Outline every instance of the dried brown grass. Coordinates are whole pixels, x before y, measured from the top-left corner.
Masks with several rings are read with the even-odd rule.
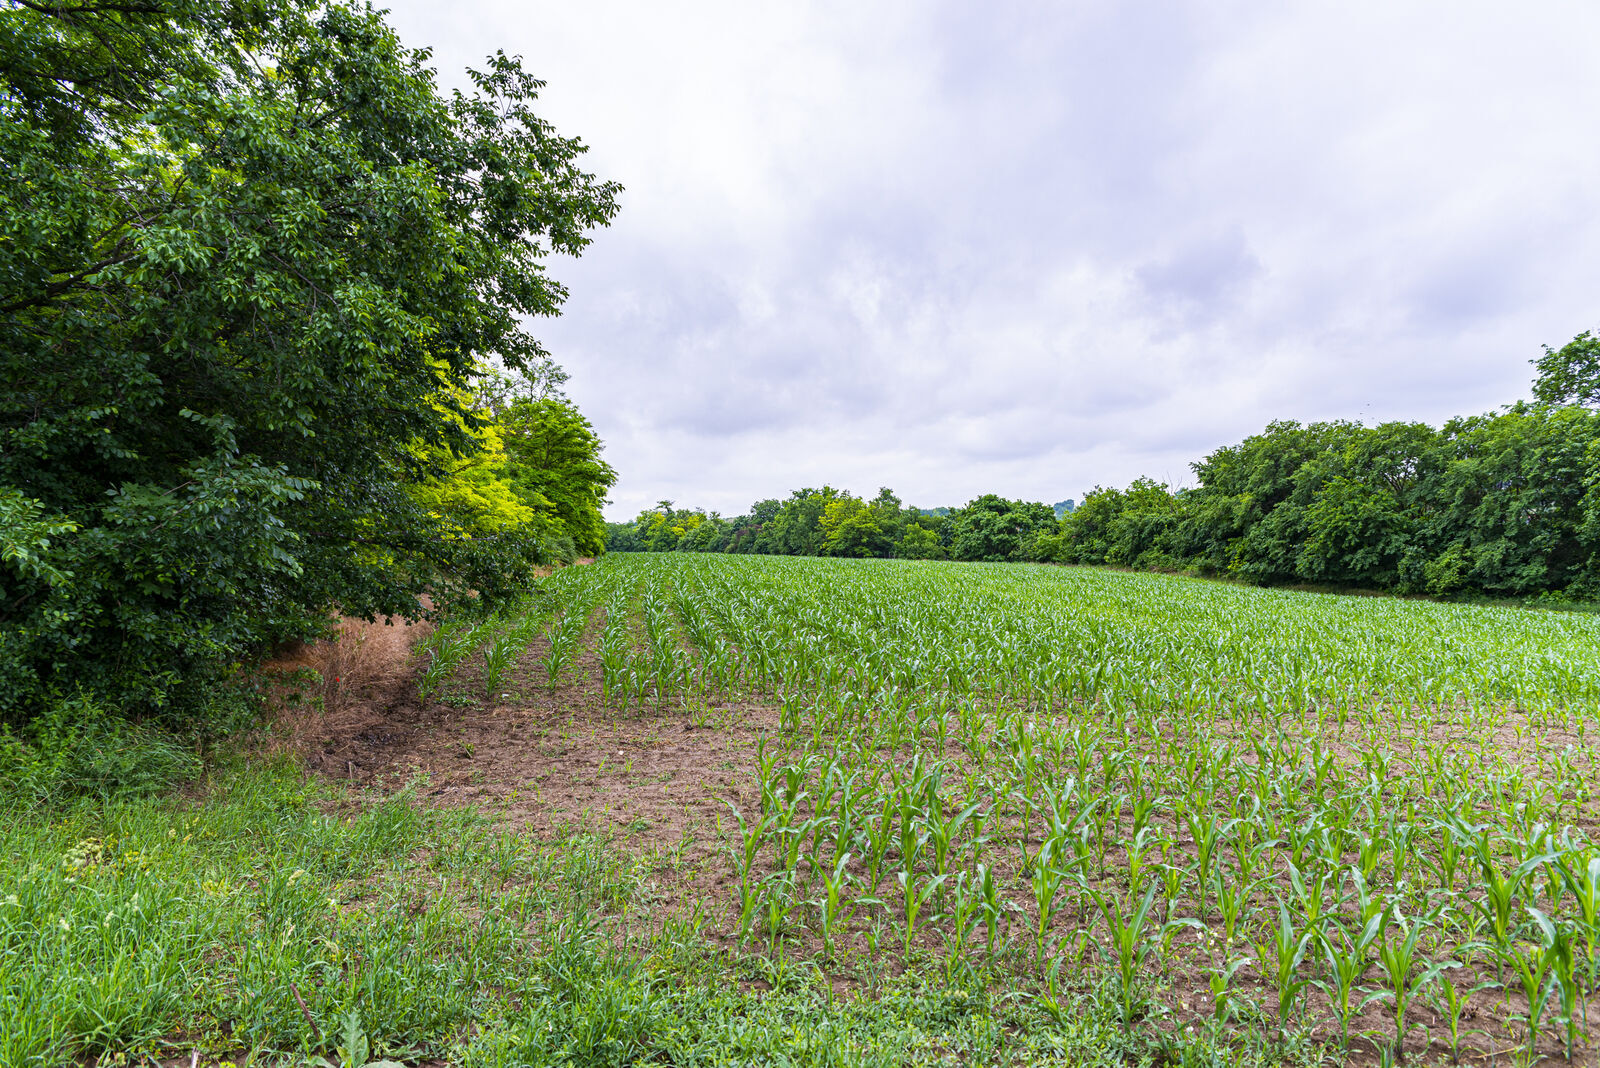
[[[324,638],[291,644],[261,666],[264,674],[273,680],[272,716],[279,736],[291,749],[304,750],[311,740],[325,736],[333,725],[353,713],[365,711],[375,698],[390,691],[394,682],[412,674],[411,650],[431,632],[431,624],[388,617],[373,623],[354,617],[337,617]]]

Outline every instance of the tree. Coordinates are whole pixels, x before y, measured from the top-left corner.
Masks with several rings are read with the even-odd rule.
[[[1126,491],[1097,487],[1088,493],[1081,504],[1060,519],[1056,533],[1042,533],[1032,545],[1032,558],[1064,562],[1105,563],[1127,566],[1145,566],[1166,555],[1168,536],[1181,517],[1181,503],[1165,484],[1146,478],[1136,479]]]
[[[1574,404],[1590,407],[1600,407],[1600,338],[1586,330],[1558,351],[1545,346],[1541,357],[1533,361],[1538,373],[1533,389],[1535,399],[1542,403],[1554,405]]]
[[[1312,495],[1325,478],[1311,477],[1312,467],[1342,453],[1350,439],[1363,431],[1359,424],[1341,421],[1303,425],[1293,421],[1277,421],[1235,446],[1222,447],[1192,466],[1201,483],[1186,504],[1190,509],[1187,520],[1173,536],[1202,569],[1228,573],[1257,582],[1293,581],[1296,577],[1299,548],[1306,536],[1304,513]]]
[[[579,554],[596,555],[605,550],[605,525],[602,512],[606,492],[616,483],[616,472],[600,457],[604,447],[588,420],[564,397],[548,396],[514,401],[501,417],[508,474],[514,487],[530,509],[550,517],[554,536],[569,538]]]
[[[408,486],[408,496],[435,518],[450,525],[456,535],[468,538],[488,538],[524,530],[537,523],[542,534],[553,534],[551,520],[532,508],[508,477],[504,429],[495,423],[470,431],[478,446],[472,453],[460,457],[438,448],[420,458],[432,469],[442,473]]]
[[[1387,486],[1337,476],[1323,485],[1304,514],[1308,534],[1300,547],[1297,568],[1304,577],[1316,581],[1393,587],[1398,577],[1398,567],[1411,540],[1413,522],[1397,502],[1394,492]]]
[[[1022,558],[1023,547],[1029,536],[1052,531],[1056,523],[1053,509],[1048,505],[1009,500],[990,494],[974,499],[951,517],[951,556],[961,560],[999,561]]]
[[[857,557],[883,557],[889,554],[893,546],[893,534],[884,528],[882,511],[874,508],[862,506],[853,510],[851,514],[836,526],[828,538],[826,549],[829,555]]]
[[[1600,545],[1593,523],[1591,488],[1600,476],[1600,414],[1575,406],[1559,407],[1519,404],[1493,415],[1451,420],[1442,430],[1451,457],[1431,488],[1425,540],[1419,540],[1415,556],[1434,558],[1432,575],[1412,585],[1440,592],[1451,588],[1446,579],[1455,574],[1455,587],[1505,595],[1522,595],[1548,590],[1595,588],[1595,554]]]
[[[820,490],[809,487],[795,490],[765,528],[755,551],[785,555],[821,555],[825,550],[826,533],[822,525],[824,515],[829,505],[850,495],[825,484]]]
[[[50,536],[28,535],[28,557],[0,561],[0,717],[23,717],[71,687],[86,686],[135,711],[179,702],[211,668],[266,640],[315,632],[333,605],[353,614],[418,614],[420,593],[506,595],[518,586],[539,545],[518,532],[473,536],[411,492],[487,447],[470,397],[491,356],[515,371],[546,356],[524,321],[557,312],[566,293],[544,270],[552,253],[578,254],[615,212],[618,188],[581,170],[582,143],[559,136],[531,110],[541,84],[502,53],[473,75],[475,92],[441,97],[422,51],[408,50],[367,6],[288,0],[267,5],[186,0],[0,0],[0,228],[0,498]]]
[[[914,523],[907,523],[904,528],[900,540],[895,544],[894,555],[902,559],[945,559],[948,554],[935,531]]]

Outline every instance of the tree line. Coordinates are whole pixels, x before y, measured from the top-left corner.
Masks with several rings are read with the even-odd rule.
[[[1040,535],[1056,529],[1056,512],[1052,506],[985,495],[960,508],[923,509],[905,506],[893,491],[885,487],[869,500],[846,491],[826,486],[794,490],[787,498],[756,501],[749,514],[730,518],[698,509],[679,509],[669,500],[643,511],[632,523],[607,524],[608,548],[612,551],[671,551],[998,561],[1032,559],[1029,548]]]
[[[1058,518],[1051,506],[986,495],[943,515],[904,506],[886,489],[868,501],[828,487],[757,502],[747,515],[731,519],[662,502],[630,523],[607,527],[615,550],[733,552],[1100,564],[1225,576],[1261,584],[1303,583],[1430,595],[1555,596],[1586,599],[1600,596],[1600,413],[1600,340],[1587,333],[1536,360],[1535,397],[1487,414],[1457,418],[1437,427],[1418,422],[1280,422],[1191,464],[1197,484],[1177,489],[1145,477],[1124,488],[1097,487]]]
[[[562,376],[526,324],[559,310],[566,292],[546,271],[552,255],[577,255],[616,212],[619,188],[582,170],[583,144],[556,132],[533,111],[540,84],[505,54],[491,57],[468,92],[441,93],[424,50],[408,49],[369,5],[339,0],[0,1],[0,368],[0,734],[67,703],[170,718],[207,707],[235,665],[277,642],[319,634],[332,614],[419,616],[425,593],[437,604],[489,602],[522,591],[533,566],[604,547],[600,507],[614,478],[591,426],[561,393]]]

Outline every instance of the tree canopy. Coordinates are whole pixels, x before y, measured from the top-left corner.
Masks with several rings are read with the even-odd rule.
[[[1600,338],[1586,330],[1558,351],[1545,346],[1543,356],[1534,361],[1538,374],[1534,386],[1534,398],[1540,402],[1555,405],[1576,404],[1591,407],[1600,407]]]
[[[373,9],[344,2],[0,0],[0,228],[0,654],[0,715],[15,717],[69,687],[88,686],[109,699],[148,709],[179,700],[184,683],[255,643],[316,630],[334,605],[354,614],[417,613],[420,593],[474,590],[487,598],[512,590],[544,548],[495,483],[498,460],[528,471],[529,429],[514,420],[496,432],[474,389],[494,361],[514,372],[547,357],[526,323],[558,311],[566,292],[545,270],[552,254],[577,255],[616,211],[618,188],[581,169],[582,143],[559,135],[532,110],[541,84],[503,53],[472,75],[473,92],[441,95],[423,51],[406,48]],[[551,510],[583,511],[552,485],[536,483]]]
[[[1058,534],[1039,543],[1040,560],[1193,570],[1261,583],[1313,583],[1414,593],[1525,596],[1557,593],[1586,598],[1600,594],[1600,415],[1581,406],[1519,403],[1493,414],[1454,419],[1437,428],[1418,423],[1276,423],[1238,445],[1223,447],[1193,465],[1199,485],[1173,493],[1167,486],[1141,479],[1127,490],[1096,488],[1063,520]]]

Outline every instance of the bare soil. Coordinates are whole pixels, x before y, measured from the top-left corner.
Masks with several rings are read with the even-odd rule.
[[[542,670],[548,643],[536,638],[490,701],[470,664],[432,700],[418,699],[419,664],[409,649],[426,631],[345,620],[339,642],[346,643],[345,661],[321,642],[267,664],[280,679],[279,737],[311,770],[334,779],[393,790],[412,783],[431,804],[472,806],[498,816],[506,829],[552,841],[578,830],[612,836],[640,856],[662,858],[657,876],[663,913],[679,913],[696,899],[712,907],[733,900],[731,867],[720,855],[723,826],[733,819],[729,802],[747,812],[759,808],[755,744],[762,732],[777,730],[778,711],[767,703],[718,700],[620,711],[603,701],[598,657],[591,651],[580,653],[553,687]],[[333,699],[318,707],[302,677],[299,703],[292,702],[296,669],[310,667],[324,673],[354,662],[350,649],[360,649],[359,671],[344,674]]]

